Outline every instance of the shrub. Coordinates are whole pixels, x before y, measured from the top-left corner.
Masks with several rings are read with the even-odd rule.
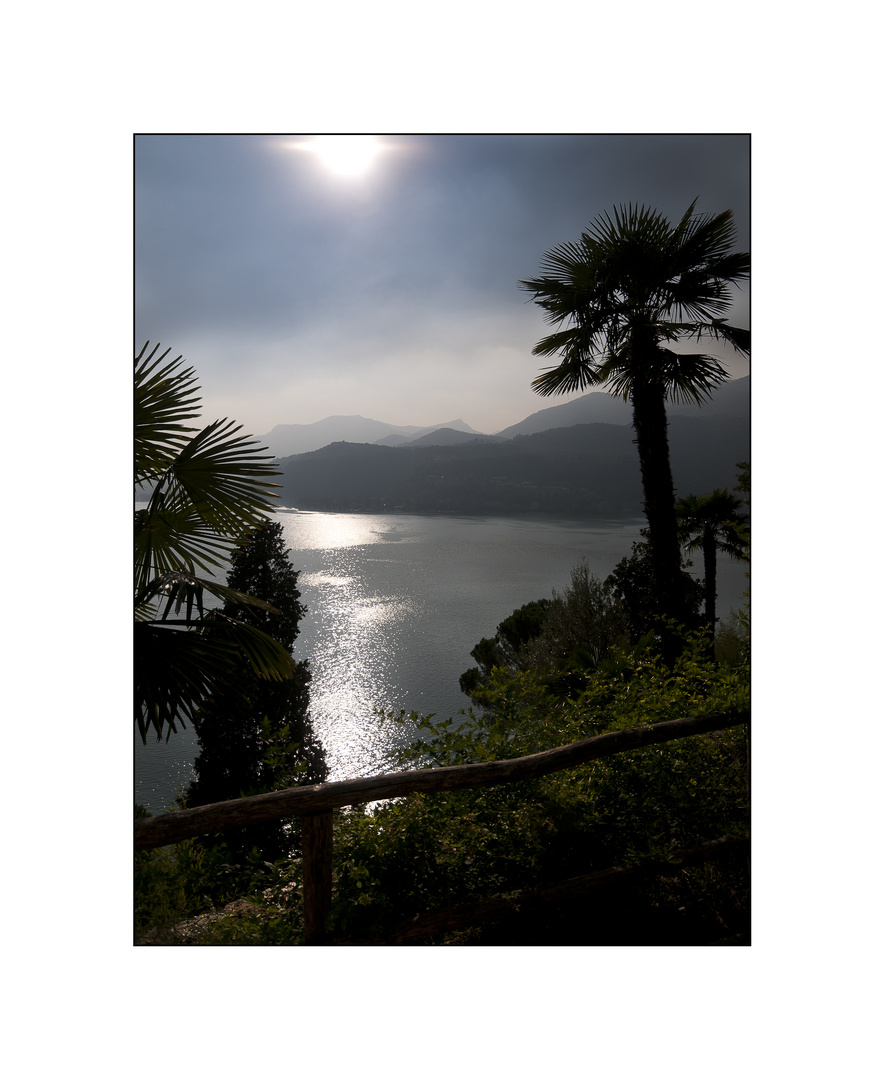
[[[342,812],[336,823],[335,931],[358,939],[382,937],[397,922],[413,915],[609,867],[631,865],[650,856],[667,859],[675,851],[724,836],[748,834],[747,735],[743,726],[620,754],[534,780],[468,791],[413,796],[378,807],[373,814]],[[620,649],[586,677],[586,689],[570,699],[557,698],[536,672],[493,670],[487,689],[487,708],[479,717],[470,709],[458,721],[426,722],[425,737],[403,753],[400,765],[459,764],[521,756],[604,732],[705,713],[745,711],[749,692],[747,674],[709,661],[703,636],[694,634],[671,670],[656,654]],[[664,913],[669,935],[689,933],[725,936],[747,929],[747,862],[738,858],[719,867],[693,869],[633,891],[632,911]],[[606,940],[618,932],[600,924],[577,925],[572,917],[555,931],[570,940]],[[614,920],[629,938],[633,923]]]

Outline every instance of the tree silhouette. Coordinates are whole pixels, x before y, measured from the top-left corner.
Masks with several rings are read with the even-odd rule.
[[[720,552],[736,560],[747,559],[746,534],[744,529],[749,517],[742,509],[744,502],[724,489],[717,489],[705,496],[688,495],[677,503],[676,508],[681,538],[687,551],[701,550],[703,554],[705,587],[705,619],[710,628],[711,638],[715,634],[716,576],[716,555]]]
[[[542,276],[518,283],[545,312],[545,320],[560,329],[541,340],[532,351],[539,356],[560,355],[560,363],[533,380],[534,390],[544,396],[600,386],[632,403],[659,614],[685,621],[688,614],[680,578],[680,554],[667,432],[666,399],[701,403],[728,374],[719,360],[706,354],[677,352],[667,346],[692,340],[720,340],[749,355],[749,332],[725,323],[723,316],[731,305],[730,286],[749,276],[749,254],[733,251],[735,232],[731,210],[715,215],[695,215],[696,199],[675,226],[656,210],[631,204],[599,216],[577,242],[564,243],[547,251],[541,261]]]
[[[309,684],[311,676],[307,661],[297,661],[291,678],[273,683],[255,676],[245,662],[233,667],[194,719],[200,748],[195,764],[196,777],[187,794],[188,805],[195,806],[303,784],[321,783],[327,778],[323,748],[315,736],[309,718]],[[299,622],[305,613],[297,586],[298,573],[292,566],[282,539],[282,524],[266,519],[233,553],[227,585],[233,590],[257,597],[273,607],[256,608],[229,601],[224,608],[225,615],[239,619],[273,637],[290,652],[299,632]],[[224,840],[233,851],[259,846],[266,858],[286,852],[293,844],[279,824],[229,831]]]
[[[633,542],[631,553],[620,560],[604,583],[614,597],[623,604],[627,616],[631,643],[636,644],[648,634],[661,635],[660,618],[660,604],[651,552],[648,529],[641,529],[642,540]],[[681,594],[680,605],[684,614],[683,625],[690,630],[698,626],[698,612],[703,601],[702,585],[685,569],[692,564],[684,562],[680,554],[680,572],[678,581]]]

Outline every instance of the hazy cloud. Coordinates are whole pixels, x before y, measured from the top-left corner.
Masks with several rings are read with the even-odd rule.
[[[478,430],[496,431],[551,403],[532,394],[528,384],[542,365],[530,350],[546,330],[540,313],[517,288],[517,280],[535,274],[545,249],[575,237],[599,213],[628,200],[650,204],[675,218],[698,196],[699,211],[734,210],[741,248],[749,248],[749,138],[745,136],[593,136],[589,135],[380,136],[388,148],[365,176],[335,177],[312,155],[290,147],[309,136],[142,136],[136,138],[136,334],[183,353],[200,377],[207,416],[230,415],[258,435],[281,423],[309,423],[331,414],[360,414],[394,423],[423,425],[461,417]],[[748,302],[744,292],[733,317],[746,323]]]

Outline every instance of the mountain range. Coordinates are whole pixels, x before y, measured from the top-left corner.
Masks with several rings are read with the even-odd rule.
[[[277,458],[316,450],[335,442],[374,443],[385,445],[402,445],[432,434],[441,429],[458,431],[471,436],[481,435],[460,419],[426,427],[393,425],[356,415],[348,416],[331,416],[311,424],[278,424],[268,433],[260,438]]]
[[[633,411],[628,403],[603,391],[594,391],[574,400],[535,412],[518,423],[491,435],[480,433],[461,419],[424,427],[393,425],[360,416],[332,416],[311,424],[278,424],[260,439],[277,458],[311,452],[337,442],[364,443],[389,446],[454,445],[476,441],[496,441],[579,424],[602,423],[616,425],[631,425]],[[724,383],[713,392],[712,399],[701,406],[672,402],[667,405],[668,416],[705,416],[724,415],[749,418],[750,407],[749,376]]]
[[[629,517],[643,514],[640,474],[629,410],[614,415],[622,422],[580,422],[579,417],[624,404],[601,394],[587,394],[581,399],[540,411],[494,437],[454,428],[434,429],[398,445],[387,445],[388,435],[374,443],[340,440],[315,450],[281,458],[282,504],[304,510],[486,514],[542,513],[578,517]],[[735,485],[737,463],[750,459],[750,434],[748,380],[742,378],[706,405],[668,408],[670,453],[677,497]]]

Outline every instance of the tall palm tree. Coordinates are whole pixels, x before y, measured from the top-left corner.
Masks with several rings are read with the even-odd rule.
[[[710,628],[711,635],[715,634],[716,570],[716,557],[719,552],[737,560],[747,560],[746,534],[744,528],[749,516],[742,510],[743,500],[724,489],[717,489],[705,496],[690,495],[675,504],[681,535],[687,551],[701,550],[703,554],[705,582],[705,619]]]
[[[518,283],[545,312],[546,321],[559,328],[534,346],[535,355],[562,357],[559,363],[532,381],[535,391],[544,396],[598,386],[631,401],[654,571],[662,614],[684,622],[685,605],[681,587],[679,546],[667,433],[666,399],[701,403],[728,374],[718,359],[705,354],[677,352],[667,346],[692,340],[720,340],[749,356],[749,332],[726,323],[723,316],[730,306],[730,286],[749,276],[749,254],[733,251],[735,232],[731,210],[714,215],[694,214],[696,199],[675,226],[656,210],[631,204],[597,217],[579,241],[557,245],[542,256],[541,276]]]
[[[218,420],[197,431],[183,423],[200,415],[193,368],[180,368],[181,357],[164,364],[170,350],[155,358],[159,344],[148,354],[149,341],[135,359],[134,432],[134,469],[136,494],[149,495],[147,507],[135,511],[135,718],[144,742],[151,726],[159,737],[175,730],[176,720],[192,719],[207,696],[230,669],[231,662],[246,660],[251,670],[264,679],[280,680],[292,677],[296,666],[288,650],[264,632],[204,604],[204,593],[223,602],[275,610],[272,606],[197,573],[223,567],[236,541],[264,522],[275,504],[273,456],[259,456],[260,447],[230,421]]]

